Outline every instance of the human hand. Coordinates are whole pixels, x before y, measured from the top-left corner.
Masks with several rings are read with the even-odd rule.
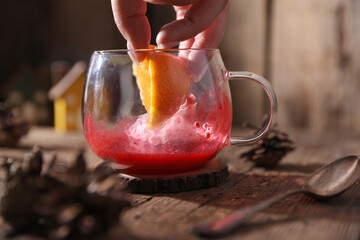
[[[151,35],[150,26],[147,17],[145,16],[146,10],[146,2],[154,4],[168,4],[173,5],[176,12],[176,20],[167,24],[161,28],[156,38],[156,41],[159,48],[170,48],[179,45],[180,48],[215,48],[220,42],[222,38],[226,24],[226,20],[229,10],[229,0],[129,0],[111,0],[115,22],[119,30],[126,40],[128,49],[145,49],[149,47]]]

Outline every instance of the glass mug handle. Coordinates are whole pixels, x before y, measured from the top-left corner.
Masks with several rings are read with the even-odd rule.
[[[277,109],[277,103],[275,94],[272,88],[270,83],[264,78],[256,74],[249,72],[239,72],[229,71],[226,73],[228,80],[235,80],[248,79],[253,80],[261,85],[265,90],[269,99],[270,103],[270,108],[269,117],[266,123],[258,132],[251,136],[245,137],[231,137],[230,142],[233,145],[242,145],[251,144],[256,142],[264,137],[271,128],[275,120]]]

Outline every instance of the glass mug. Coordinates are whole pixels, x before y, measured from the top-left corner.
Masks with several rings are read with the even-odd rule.
[[[169,174],[190,171],[200,167],[213,158],[224,147],[231,144],[251,144],[264,137],[271,127],[274,120],[277,106],[275,95],[269,82],[260,76],[249,72],[232,72],[225,69],[219,49],[169,49],[165,50],[155,49],[145,49],[143,50],[115,50],[95,51],[91,58],[84,87],[82,113],[84,134],[91,149],[101,159],[113,161],[126,173],[132,175],[140,175]],[[164,52],[174,55],[182,61],[191,74],[190,86],[176,112],[163,121],[160,126],[153,129],[149,128],[147,124],[148,113],[143,106],[139,90],[133,72],[133,59],[146,56],[152,51]],[[230,133],[232,121],[232,106],[228,80],[245,79],[253,80],[261,85],[265,90],[270,102],[270,109],[268,121],[260,131],[249,137],[230,137]],[[171,62],[165,74],[177,74],[176,69],[171,73]]]

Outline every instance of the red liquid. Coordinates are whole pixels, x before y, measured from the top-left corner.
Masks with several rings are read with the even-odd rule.
[[[146,115],[135,118],[121,119],[121,121],[110,128],[106,127],[104,121],[96,121],[86,114],[84,121],[84,134],[91,148],[97,156],[103,159],[107,159],[125,166],[125,172],[133,175],[154,174],[166,174],[183,172],[195,169],[201,166],[216,155],[229,141],[229,135],[231,124],[232,113],[231,102],[225,94],[222,99],[217,103],[208,101],[204,104],[196,103],[195,98],[191,95],[187,101],[173,117],[164,122],[163,126],[153,131],[148,129],[146,123]]]

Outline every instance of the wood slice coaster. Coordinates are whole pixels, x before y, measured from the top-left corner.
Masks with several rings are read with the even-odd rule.
[[[128,187],[131,192],[136,193],[171,193],[195,190],[212,187],[218,185],[224,181],[229,175],[228,168],[226,164],[216,159],[213,159],[200,168],[192,171],[177,174],[165,175],[160,175],[132,176],[124,174],[120,174],[121,179],[128,183]]]

